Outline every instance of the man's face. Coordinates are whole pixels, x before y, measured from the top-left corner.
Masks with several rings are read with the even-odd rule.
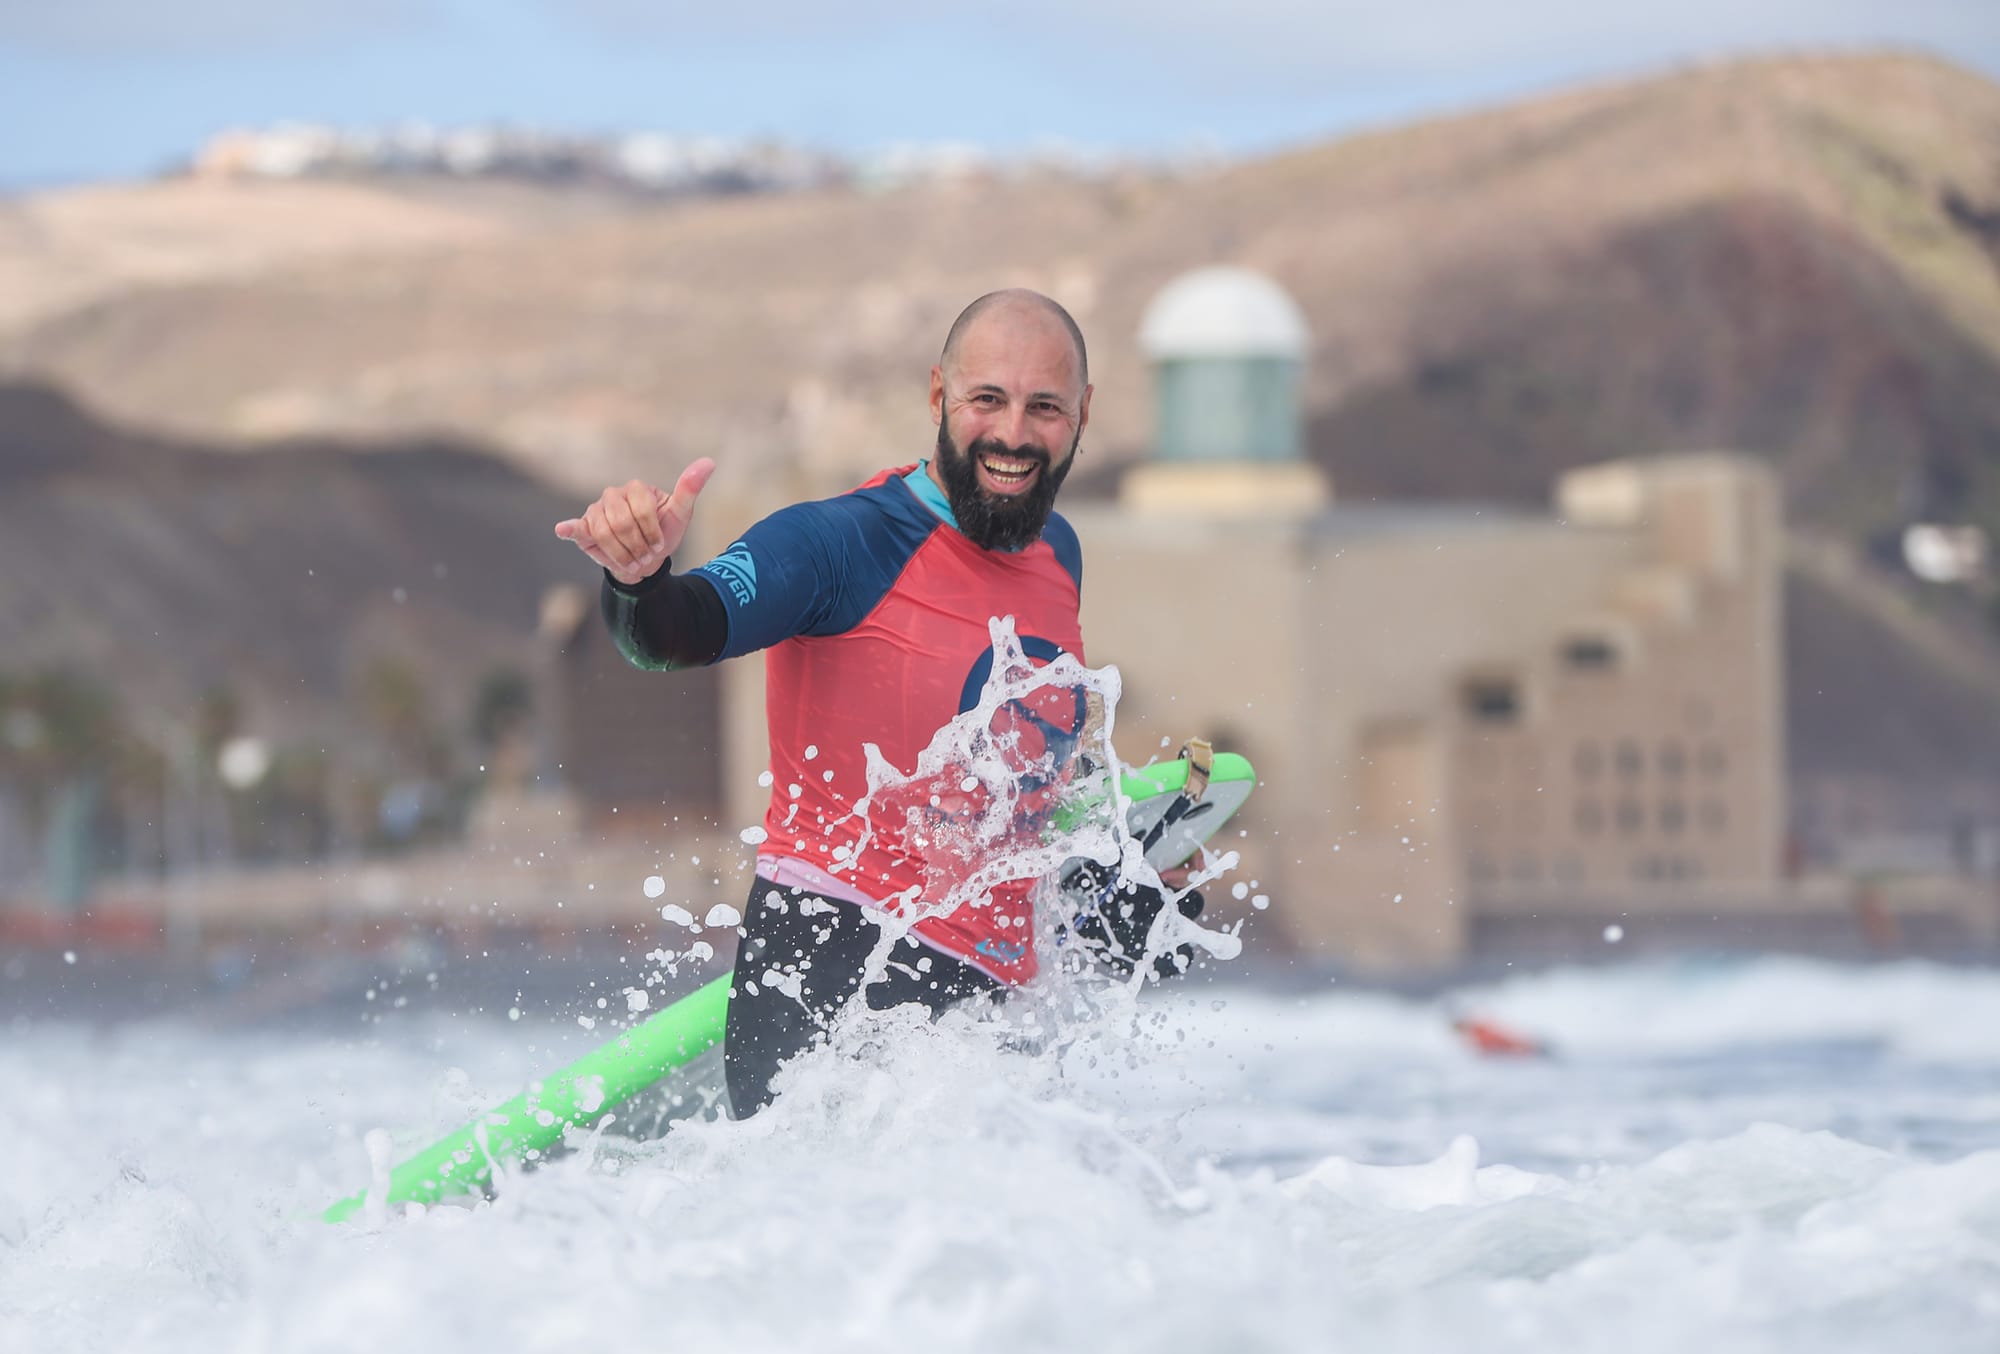
[[[1079,379],[1074,345],[1058,321],[1039,311],[995,308],[962,337],[951,371],[932,369],[932,405],[938,422],[937,461],[940,480],[962,533],[984,549],[1020,549],[1040,537],[1059,488],[1070,469],[1087,419],[1090,390]]]

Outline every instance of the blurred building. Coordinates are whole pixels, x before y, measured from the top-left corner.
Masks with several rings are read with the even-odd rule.
[[[1207,269],[1169,284],[1150,307],[1140,331],[1156,380],[1161,456],[1127,475],[1117,503],[1070,510],[1086,550],[1085,626],[1092,661],[1118,663],[1130,694],[1118,714],[1127,750],[1202,732],[1251,756],[1264,781],[1245,867],[1279,904],[1272,916],[1297,945],[1331,962],[1404,966],[1451,963],[1488,946],[1514,948],[1630,915],[1751,913],[1778,907],[1784,815],[1780,625],[1781,520],[1778,484],[1758,462],[1724,455],[1669,456],[1580,468],[1553,485],[1551,512],[1533,516],[1490,505],[1344,505],[1301,452],[1298,380],[1308,338],[1296,308],[1270,280],[1239,269]]]
[[[1085,546],[1084,631],[1092,664],[1117,663],[1127,692],[1116,714],[1120,751],[1140,762],[1198,733],[1252,758],[1265,786],[1243,821],[1244,881],[1275,901],[1269,918],[1298,949],[1326,962],[1409,969],[1639,916],[1742,917],[1780,908],[1784,806],[1780,632],[1780,497],[1773,475],[1751,459],[1716,454],[1651,458],[1584,468],[1562,477],[1543,516],[1484,505],[1345,505],[1303,453],[1301,382],[1310,337],[1295,304],[1268,279],[1239,269],[1204,269],[1169,284],[1145,315],[1140,339],[1154,371],[1158,453],[1125,475],[1116,500],[1064,505]],[[622,669],[590,604],[552,604],[548,631],[560,719],[549,756],[603,818],[606,805],[669,802],[746,827],[761,815],[765,758],[759,666],[668,677]],[[697,722],[716,733],[712,747],[687,732]]]

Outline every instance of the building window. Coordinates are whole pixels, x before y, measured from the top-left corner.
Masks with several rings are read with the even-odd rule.
[[[1619,801],[1615,810],[1615,820],[1619,831],[1626,835],[1635,835],[1642,830],[1644,823],[1644,814],[1641,806],[1637,800],[1628,798]]]
[[[1510,871],[1512,880],[1517,883],[1533,883],[1540,879],[1540,863],[1538,858],[1530,854],[1523,854],[1515,857],[1512,862]]]
[[[1657,765],[1661,775],[1668,778],[1679,779],[1686,771],[1686,752],[1682,744],[1676,740],[1667,740],[1661,744],[1657,756]]]
[[[1623,739],[1617,743],[1614,754],[1614,764],[1620,777],[1629,780],[1636,779],[1643,773],[1644,759],[1640,746],[1635,740]]]
[[[1710,834],[1719,834],[1726,830],[1728,822],[1727,808],[1720,800],[1708,799],[1701,804],[1699,815],[1702,828]]]
[[[1698,767],[1703,775],[1712,778],[1720,777],[1727,768],[1727,752],[1720,743],[1710,742],[1703,745],[1698,755]]]
[[[1575,857],[1563,856],[1555,860],[1552,867],[1552,872],[1556,881],[1564,885],[1573,886],[1581,885],[1586,877],[1583,863]]]
[[[1692,858],[1678,855],[1649,855],[1636,856],[1630,863],[1630,876],[1636,881],[1648,883],[1683,882],[1700,879],[1702,872],[1701,864]]]
[[[1601,774],[1603,767],[1603,753],[1595,741],[1583,740],[1576,745],[1573,756],[1573,765],[1579,780],[1593,780]]]
[[[1679,835],[1686,828],[1687,816],[1685,805],[1679,799],[1668,799],[1660,804],[1658,818],[1660,828],[1663,833],[1669,835]]]
[[[1462,687],[1462,700],[1467,713],[1475,720],[1486,723],[1515,723],[1520,718],[1520,696],[1518,684],[1514,679],[1498,677],[1482,677],[1467,680]]]
[[[1571,670],[1592,672],[1609,670],[1617,666],[1618,654],[1616,646],[1604,636],[1584,635],[1571,637],[1563,645],[1561,652],[1564,664]]]

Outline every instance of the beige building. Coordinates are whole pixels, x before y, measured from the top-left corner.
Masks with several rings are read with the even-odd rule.
[[[1229,456],[1226,438],[1158,458],[1127,476],[1117,503],[1070,511],[1086,549],[1085,629],[1092,662],[1114,661],[1129,678],[1120,724],[1128,750],[1203,731],[1251,756],[1264,783],[1245,841],[1246,869],[1275,900],[1271,918],[1295,945],[1328,963],[1405,968],[1456,962],[1490,942],[1515,944],[1631,915],[1763,913],[1779,907],[1784,833],[1780,493],[1773,474],[1748,458],[1698,454],[1592,466],[1562,477],[1545,517],[1489,506],[1342,506],[1324,477],[1273,432],[1269,405],[1243,431],[1252,454]],[[1243,387],[1304,356],[1304,323],[1277,287],[1255,274],[1215,268],[1169,286],[1147,314],[1141,339],[1163,386],[1199,366],[1248,368]],[[1228,389],[1232,377],[1202,374],[1206,389]]]
[[[1158,454],[1126,476],[1116,501],[1064,504],[1085,546],[1084,630],[1090,662],[1118,664],[1127,692],[1116,715],[1120,750],[1133,761],[1197,733],[1251,757],[1265,785],[1242,821],[1243,878],[1272,899],[1267,931],[1323,963],[1404,968],[1451,964],[1487,947],[1532,944],[1537,931],[1605,927],[1624,917],[1749,915],[1780,907],[1784,805],[1780,631],[1780,494],[1771,473],[1748,459],[1720,455],[1665,457],[1582,468],[1556,483],[1546,516],[1484,506],[1345,506],[1301,452],[1299,379],[1309,342],[1303,319],[1275,284],[1242,270],[1208,269],[1170,284],[1148,313],[1140,337],[1157,381]],[[749,825],[761,812],[761,669],[677,677],[717,737],[676,747],[678,807]],[[585,679],[613,657],[607,639],[572,606],[552,627],[566,652],[553,667],[597,715],[611,702],[659,700],[653,674]],[[580,739],[558,739],[579,786],[642,794],[626,763],[666,751],[629,744],[599,751],[620,769],[594,774]]]

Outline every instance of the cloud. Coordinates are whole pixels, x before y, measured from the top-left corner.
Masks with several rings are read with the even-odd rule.
[[[1225,85],[1271,77],[1452,78],[1506,68],[1654,63],[1720,51],[1887,42],[1924,47],[1990,67],[2000,67],[2000,4],[1988,0],[1749,0],[1435,0],[1416,4],[1353,0],[1012,0],[1002,7],[941,6],[909,0],[738,0],[738,4],[675,0],[185,0],[168,6],[153,0],[0,0],[0,44],[73,54],[231,52],[334,39],[359,40],[422,28],[453,30],[466,38],[529,15],[542,27],[657,45],[667,54],[713,47],[840,50],[885,41],[908,51],[949,43],[945,56],[1017,66],[1051,58],[1071,67],[1148,59]]]
[[[1696,0],[1607,3],[1600,0],[1436,0],[1418,4],[1349,0],[1020,0],[987,9],[940,7],[907,0],[855,0],[835,6],[816,0],[769,0],[731,5],[651,3],[646,0],[566,0],[565,12],[621,36],[683,44],[764,42],[776,45],[892,37],[905,41],[942,28],[965,36],[962,53],[969,63],[988,57],[1021,64],[1056,54],[1115,62],[1121,54],[1141,55],[1231,82],[1266,75],[1456,77],[1508,66],[1655,63],[1714,52],[1868,44],[1915,45],[1989,66],[2000,65],[2000,3],[1982,0]]]
[[[172,5],[141,0],[0,0],[0,45],[67,55],[120,54],[178,54],[243,51],[337,38],[365,38],[440,21],[448,6],[441,0],[180,0]]]

